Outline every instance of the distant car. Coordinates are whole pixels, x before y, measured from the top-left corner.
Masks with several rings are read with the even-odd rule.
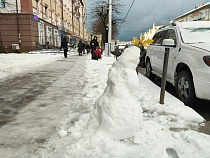
[[[167,74],[167,81],[171,83],[175,86],[177,97],[187,105],[193,105],[197,98],[208,100],[210,100],[210,21],[194,21],[190,22],[184,22],[174,23],[174,24],[158,30],[155,34],[153,38],[153,43],[148,47],[145,60],[146,62],[146,76],[151,79],[155,75],[162,77],[164,59],[165,49],[167,47],[162,44],[164,39],[171,39],[175,42],[170,48],[168,65]]]

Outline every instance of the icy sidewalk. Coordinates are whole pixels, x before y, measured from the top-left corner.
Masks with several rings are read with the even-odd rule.
[[[56,61],[52,61],[42,66],[35,68],[31,68],[30,71],[26,71],[16,75],[24,76],[24,73],[29,74],[34,81],[30,81],[21,80],[20,82],[24,83],[23,87],[16,89],[13,86],[13,92],[10,93],[18,93],[23,95],[30,89],[37,89],[36,93],[40,92],[39,95],[35,96],[35,99],[29,103],[21,110],[17,113],[12,122],[0,128],[0,157],[8,158],[15,157],[17,158],[22,157],[30,157],[35,154],[36,156],[36,152],[39,148],[43,148],[44,144],[46,144],[50,138],[54,137],[59,138],[59,131],[63,128],[70,128],[73,124],[70,122],[66,123],[67,118],[72,117],[75,119],[81,115],[80,110],[80,103],[83,97],[82,90],[84,86],[84,80],[85,62],[89,59],[89,55],[80,57],[78,56],[71,56],[66,59],[60,58],[57,57]],[[47,88],[41,89],[38,87],[46,87],[47,84]],[[4,84],[3,80],[1,80],[0,84]],[[13,99],[8,97],[3,99]],[[36,56],[34,53],[34,57]]]

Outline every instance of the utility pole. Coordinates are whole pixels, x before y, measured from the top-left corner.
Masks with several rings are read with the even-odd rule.
[[[111,51],[111,47],[112,33],[112,0],[109,0],[109,21],[108,28],[109,26],[108,33],[108,44],[109,50],[108,48],[109,52],[108,50],[108,57]]]

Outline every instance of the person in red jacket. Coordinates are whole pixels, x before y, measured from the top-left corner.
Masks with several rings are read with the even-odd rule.
[[[102,54],[101,56],[102,52],[101,53],[102,50],[98,47],[97,46],[96,50],[93,51],[93,56],[92,56],[94,60],[97,60],[102,58]]]

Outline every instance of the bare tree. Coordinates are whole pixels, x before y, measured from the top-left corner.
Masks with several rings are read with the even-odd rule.
[[[91,15],[92,22],[91,27],[93,32],[102,34],[103,39],[103,43],[108,42],[108,25],[109,9],[108,0],[94,0],[92,4],[91,10],[92,11],[88,13]],[[120,0],[113,0],[113,2],[112,9],[113,7],[112,16],[112,39],[116,37],[118,33],[118,26],[123,20],[120,16],[120,10],[124,5],[120,3]]]

